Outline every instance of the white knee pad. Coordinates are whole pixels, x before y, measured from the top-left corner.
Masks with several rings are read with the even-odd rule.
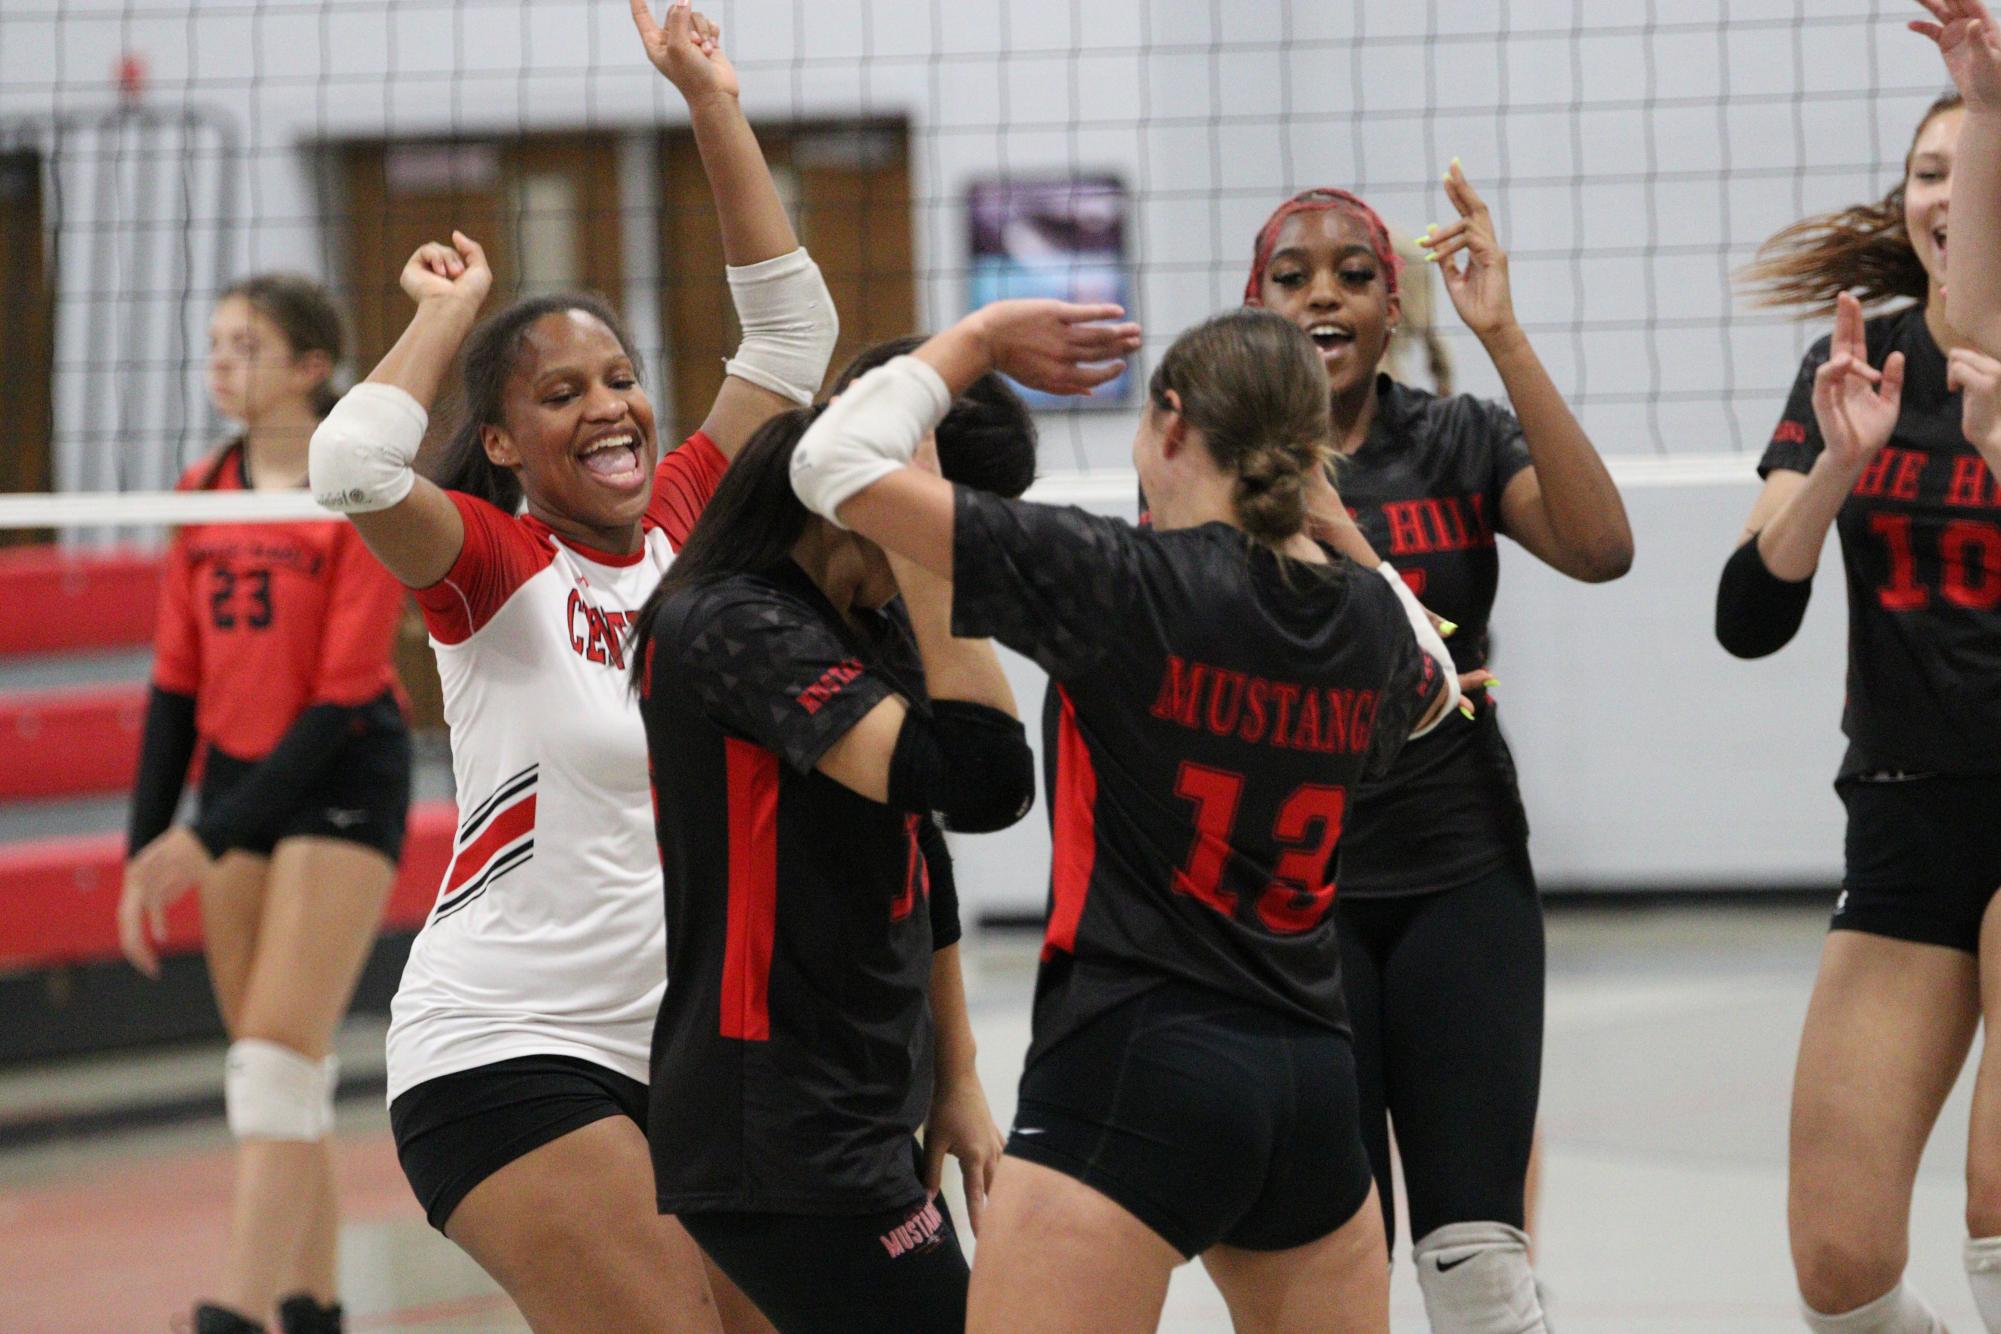
[[[1930,1306],[1900,1283],[1881,1297],[1855,1310],[1835,1315],[1820,1314],[1801,1301],[1801,1313],[1806,1326],[1817,1334],[1943,1334],[1944,1328]]]
[[[1976,1306],[1988,1334],[2001,1334],[2001,1237],[1969,1238],[1964,1245],[1964,1264]]]
[[[1434,1334],[1548,1334],[1528,1257],[1528,1236],[1520,1229],[1498,1222],[1461,1222],[1440,1227],[1415,1243],[1413,1257],[1429,1321]]]
[[[323,1138],[331,1128],[332,1114],[328,1063],[309,1059],[287,1046],[260,1039],[242,1039],[230,1045],[226,1062],[225,1097],[228,1125],[235,1138],[312,1142]]]

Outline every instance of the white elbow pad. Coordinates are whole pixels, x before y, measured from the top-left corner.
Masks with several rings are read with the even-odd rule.
[[[754,264],[728,267],[726,272],[743,337],[734,357],[725,361],[726,372],[804,406],[812,403],[824,378],[838,338],[839,323],[836,309],[819,267],[803,247],[788,254]]]
[[[860,377],[813,422],[794,452],[790,472],[795,493],[806,507],[839,526],[838,507],[867,486],[907,464],[924,438],[933,432],[952,405],[952,395],[940,375],[925,362],[902,355]]]
[[[387,509],[405,499],[415,482],[413,465],[428,424],[428,413],[409,392],[391,385],[366,381],[345,393],[312,435],[309,457],[309,481],[316,503],[329,510],[351,514]]]
[[[1462,696],[1457,669],[1450,653],[1421,603],[1401,576],[1387,561],[1377,566],[1377,571],[1390,585],[1402,605],[1421,652],[1431,659],[1444,678],[1447,694],[1446,701],[1428,723],[1414,730],[1410,736],[1421,737],[1437,727],[1457,708]]]

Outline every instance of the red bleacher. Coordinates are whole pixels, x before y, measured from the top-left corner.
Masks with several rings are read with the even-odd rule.
[[[135,550],[70,554],[51,548],[0,549],[0,657],[142,646],[150,642],[159,574],[157,558]],[[0,801],[125,794],[136,768],[146,695],[143,683],[0,693]],[[106,834],[0,843],[0,972],[118,957],[116,918],[123,859],[122,835]],[[452,802],[423,803],[412,809],[403,858],[384,918],[386,928],[416,929],[427,915],[452,852],[456,813]],[[192,892],[170,912],[166,953],[195,950],[200,942],[198,909]]]

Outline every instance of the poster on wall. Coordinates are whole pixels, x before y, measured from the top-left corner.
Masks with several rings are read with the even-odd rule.
[[[1116,302],[1131,312],[1129,271],[1125,254],[1127,199],[1123,183],[1110,176],[1002,177],[976,179],[968,188],[968,213],[971,232],[969,310],[999,299],[1052,298],[1084,303]],[[1025,399],[1036,409],[1124,406],[1130,398],[1132,375],[1130,369],[1088,397],[1061,397],[1023,388]]]

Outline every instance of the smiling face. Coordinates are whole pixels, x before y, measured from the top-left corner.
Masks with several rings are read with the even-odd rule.
[[[1935,294],[1946,278],[1947,228],[1951,175],[1965,112],[1957,107],[1935,114],[1921,128],[1912,148],[1905,177],[1904,218],[1911,244],[1927,274]]]
[[[1331,393],[1337,399],[1366,389],[1371,384],[1400,313],[1399,300],[1389,292],[1388,275],[1376,255],[1367,226],[1360,218],[1334,208],[1294,213],[1281,226],[1260,280],[1260,304],[1300,326],[1313,342],[1326,369]]]
[[[607,324],[585,310],[564,310],[540,317],[524,331],[508,378],[501,425],[485,427],[483,442],[489,458],[499,466],[516,468],[531,508],[603,534],[637,525],[649,502],[658,449],[653,411],[625,348]]]

